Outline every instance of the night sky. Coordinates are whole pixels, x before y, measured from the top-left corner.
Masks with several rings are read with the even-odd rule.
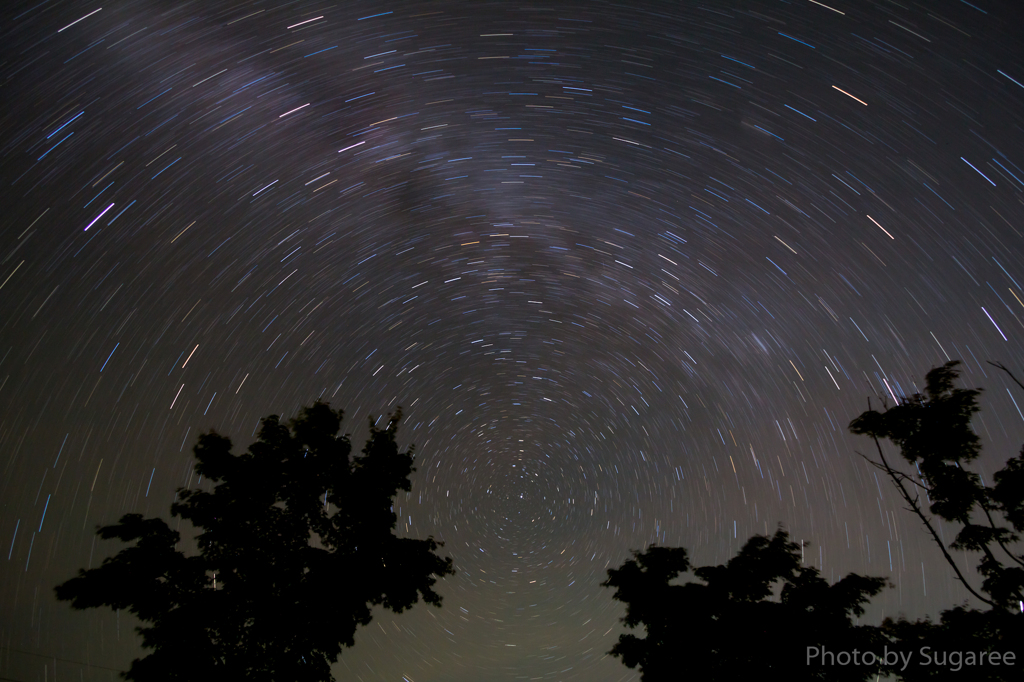
[[[121,549],[118,542],[95,541],[94,529],[129,512],[166,516],[178,486],[196,485],[191,449],[198,434],[214,427],[245,450],[262,415],[290,416],[319,397],[342,409],[357,452],[368,434],[367,420],[403,406],[399,443],[417,445],[412,491],[395,499],[401,534],[442,539],[459,572],[442,583],[443,607],[379,614],[334,667],[337,679],[370,681],[637,680],[637,674],[606,654],[623,630],[604,572],[652,543],[687,546],[697,563],[723,563],[754,533],[773,532],[780,522],[808,546],[804,558],[831,580],[853,571],[892,579],[870,616],[934,614],[967,597],[918,522],[856,452],[873,446],[845,428],[872,401],[914,393],[931,367],[962,358],[964,385],[985,387],[976,428],[988,449],[977,467],[986,481],[1024,439],[1024,394],[986,360],[1024,367],[1024,127],[1024,25],[1017,0],[605,2],[86,2],[4,3],[0,57],[0,465],[0,675],[16,680],[111,679],[141,653],[131,617],[106,610],[76,612],[53,598],[53,586]]]

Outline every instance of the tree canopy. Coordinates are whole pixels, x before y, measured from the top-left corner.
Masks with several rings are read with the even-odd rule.
[[[409,491],[414,451],[399,452],[395,436],[402,412],[389,417],[384,429],[370,423],[370,435],[360,456],[352,458],[349,437],[339,435],[343,412],[318,401],[284,424],[277,415],[263,418],[257,441],[242,455],[231,454],[231,440],[212,431],[200,436],[195,447],[195,473],[215,483],[212,490],[180,489],[170,513],[199,529],[196,554],[190,556],[178,549],[180,536],[161,519],[127,513],[117,524],[97,529],[98,536],[134,544],[55,588],[58,600],[70,601],[75,609],[102,607],[128,610],[139,618],[143,647],[153,652],[133,662],[124,679],[146,682],[196,679],[198,670],[211,679],[316,682],[332,680],[330,667],[345,646],[353,646],[356,628],[371,622],[371,607],[379,605],[400,613],[420,600],[439,607],[442,597],[433,590],[437,578],[454,574],[451,561],[434,553],[442,545],[431,539],[397,538],[393,498],[400,491]]]
[[[972,594],[993,608],[1006,609],[1017,607],[1024,599],[1024,555],[1010,547],[1024,530],[1024,452],[1011,459],[994,476],[995,485],[989,488],[969,466],[981,453],[981,441],[971,427],[971,420],[980,410],[976,402],[981,389],[955,388],[959,362],[952,361],[927,373],[925,392],[902,398],[892,407],[881,412],[869,409],[850,423],[851,433],[870,436],[876,443],[879,460],[868,460],[888,476],[905,501],[930,532],[957,577]],[[929,504],[929,511],[943,520],[961,527],[950,548],[982,554],[977,570],[984,578],[981,588],[986,597],[975,590],[950,556],[924,511],[920,498],[923,492]],[[888,440],[898,448],[902,459],[917,469],[917,475],[905,473],[890,464],[881,446],[880,440]]]
[[[864,680],[887,674],[906,681],[954,679],[1019,680],[1024,661],[1024,559],[1016,543],[1024,529],[1024,450],[994,475],[991,488],[969,467],[981,454],[981,441],[971,427],[980,389],[956,388],[958,362],[951,362],[926,374],[926,392],[906,397],[881,412],[869,409],[850,422],[850,432],[873,438],[879,459],[865,458],[888,476],[910,510],[924,524],[962,585],[990,608],[981,611],[962,605],[944,610],[938,620],[885,619],[880,626],[854,624],[853,618],[864,614],[864,606],[886,586],[886,579],[851,574],[831,586],[811,567],[801,565],[799,547],[781,529],[772,537],[754,535],[726,565],[691,567],[685,548],[653,546],[609,572],[605,587],[615,588],[614,598],[626,604],[625,626],[646,629],[646,638],[624,633],[610,653],[632,668],[639,668],[644,682],[686,679],[715,680],[748,679],[755,675],[774,675],[789,680]],[[949,553],[921,499],[923,495],[932,514],[961,528],[949,547],[981,557],[977,569],[984,579],[977,590]],[[907,473],[889,461],[881,444],[889,440],[917,473]],[[689,571],[701,582],[673,582]],[[844,652],[850,656],[845,664],[835,658]]]
[[[833,651],[846,648],[871,649],[882,642],[876,628],[855,625],[852,618],[863,614],[863,605],[887,585],[886,579],[851,574],[831,586],[814,567],[801,565],[801,545],[791,541],[787,532],[780,529],[771,537],[754,535],[726,565],[692,567],[686,549],[653,546],[643,553],[637,552],[619,568],[608,570],[608,580],[602,585],[616,589],[613,598],[626,604],[625,624],[631,628],[645,627],[646,638],[624,633],[610,653],[620,658],[626,666],[640,668],[644,682],[681,679],[710,680],[762,679],[766,675],[789,680],[867,680],[877,674],[878,666],[831,668],[804,665],[807,645],[815,644]],[[700,582],[672,583],[676,578],[690,571]]]

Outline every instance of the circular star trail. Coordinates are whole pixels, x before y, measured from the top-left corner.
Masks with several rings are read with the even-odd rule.
[[[395,499],[401,535],[442,539],[459,572],[443,583],[444,607],[378,614],[334,668],[339,680],[636,680],[637,674],[606,654],[622,631],[622,608],[601,585],[606,570],[653,543],[686,546],[698,563],[725,562],[751,534],[771,532],[779,522],[808,543],[804,559],[832,580],[853,571],[892,579],[870,615],[931,614],[966,598],[928,538],[856,450],[867,447],[845,427],[868,403],[915,392],[929,368],[960,358],[966,384],[986,388],[976,428],[989,448],[978,469],[987,478],[1022,441],[1021,393],[987,360],[1022,366],[1023,68],[1016,3],[999,1],[614,3],[402,2],[28,2],[4,7],[0,134],[4,210],[0,230],[0,449],[2,456],[2,674],[36,680],[45,666],[104,680],[141,653],[130,618],[107,612],[78,613],[52,599],[52,586],[117,550],[92,533],[126,512],[165,515],[178,487],[195,484],[190,449],[198,434],[214,427],[244,449],[265,414],[290,415],[319,397],[346,411],[345,428],[359,445],[371,419],[403,407],[400,441],[417,445],[412,491]]]

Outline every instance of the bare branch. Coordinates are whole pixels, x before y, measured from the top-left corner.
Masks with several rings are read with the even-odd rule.
[[[1016,377],[1010,370],[1000,363],[996,363],[991,361],[987,361],[987,363],[1007,373],[1014,382],[1020,387],[1024,390],[1024,383],[1017,379]]]
[[[927,493],[931,493],[931,488],[915,480],[909,475],[903,472],[889,468],[887,466],[873,460],[859,452],[859,450],[854,452],[863,458],[870,464],[874,466],[888,475],[898,477],[902,480],[905,480],[913,484]]]
[[[897,471],[893,474],[899,476],[901,480],[905,480],[911,483],[925,491],[927,493],[931,493],[931,489],[923,484],[915,480],[910,476],[902,472]]]

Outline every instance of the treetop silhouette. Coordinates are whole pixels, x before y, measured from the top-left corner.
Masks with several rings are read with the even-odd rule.
[[[958,578],[973,595],[991,607],[986,612],[958,605],[942,612],[939,621],[886,618],[880,626],[860,625],[853,621],[888,582],[884,579],[851,574],[830,586],[815,568],[801,565],[800,547],[781,529],[772,537],[754,535],[726,565],[692,567],[685,549],[653,546],[609,572],[605,587],[615,588],[614,598],[626,604],[625,626],[646,629],[646,639],[623,633],[610,653],[632,668],[639,668],[643,682],[749,679],[756,675],[784,676],[787,680],[865,680],[888,674],[900,680],[1019,680],[1024,660],[1024,559],[1015,545],[1024,529],[1024,450],[994,475],[992,488],[968,467],[981,453],[981,441],[971,428],[980,389],[956,388],[958,362],[950,362],[927,373],[925,393],[903,398],[881,412],[870,409],[851,421],[850,432],[871,436],[877,446],[878,460],[865,458],[888,476],[911,511],[922,521]],[[981,553],[978,570],[985,579],[977,591],[948,552],[920,497],[924,495],[931,513],[961,527],[950,548]],[[917,473],[906,473],[889,461],[880,441],[889,440]],[[701,582],[672,583],[689,571]]]
[[[849,427],[852,433],[870,436],[876,444],[879,460],[866,459],[889,477],[908,507],[926,527],[960,582],[977,598],[994,608],[1007,609],[1019,606],[1024,600],[1024,555],[1010,548],[1024,530],[1024,450],[994,475],[995,487],[986,486],[979,475],[967,467],[981,454],[981,441],[971,427],[972,417],[980,411],[976,401],[981,389],[955,388],[959,362],[952,361],[927,373],[925,392],[906,397],[882,412],[869,409],[852,421]],[[982,553],[978,571],[984,578],[980,593],[971,585],[949,553],[923,507],[922,492],[929,504],[929,511],[945,521],[959,525],[960,529],[949,548]],[[891,465],[881,446],[881,440],[888,440],[898,448],[902,459],[916,468],[918,475],[908,474]]]
[[[400,613],[420,600],[439,607],[442,597],[433,589],[437,578],[455,574],[450,561],[434,554],[441,545],[432,539],[396,538],[393,499],[399,490],[409,492],[414,450],[400,452],[394,437],[401,417],[400,408],[381,430],[373,424],[361,457],[350,458],[351,445],[347,435],[339,436],[343,412],[318,401],[285,424],[275,415],[263,419],[258,438],[242,455],[231,454],[231,440],[212,431],[200,436],[194,449],[197,473],[216,483],[212,490],[182,489],[170,512],[201,530],[197,538],[198,555],[188,556],[176,548],[181,537],[161,519],[127,513],[117,524],[97,529],[99,537],[136,543],[55,588],[58,598],[79,609],[107,606],[131,611],[145,624],[138,629],[149,655],[134,661],[123,677],[141,682],[196,679],[196,673],[231,680],[322,682],[331,679],[330,667],[345,646],[353,646],[356,628],[371,622],[371,606],[379,605]]]
[[[637,552],[618,569],[608,569],[608,580],[602,585],[616,589],[613,598],[627,604],[623,621],[629,628],[645,627],[646,638],[624,633],[610,652],[631,669],[639,666],[644,682],[681,679],[718,680],[754,679],[766,675],[784,675],[787,680],[866,680],[878,673],[878,666],[831,669],[803,665],[806,644],[815,643],[830,647],[869,649],[882,642],[876,628],[855,625],[853,617],[863,615],[864,605],[887,585],[886,579],[851,574],[831,586],[814,567],[801,565],[801,545],[791,541],[787,532],[780,529],[771,537],[755,535],[725,565],[692,567],[685,549],[652,546],[644,552]],[[688,571],[702,582],[671,583]]]

